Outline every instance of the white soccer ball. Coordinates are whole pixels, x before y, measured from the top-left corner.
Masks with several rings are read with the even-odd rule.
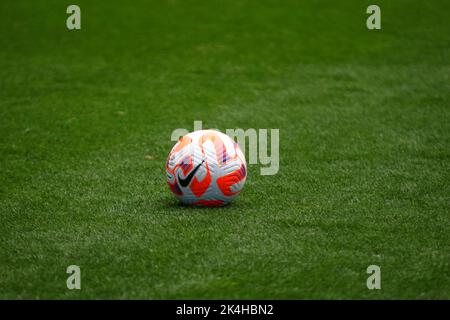
[[[188,134],[182,137],[171,150],[166,163],[167,183],[174,194],[183,204],[213,207],[214,206],[221,206],[231,202],[241,191],[245,183],[247,170],[245,158],[237,143],[228,136],[216,130],[199,130]]]

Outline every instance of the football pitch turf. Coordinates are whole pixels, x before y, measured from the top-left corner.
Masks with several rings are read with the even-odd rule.
[[[68,1],[18,1],[0,1],[0,299],[99,299],[108,298],[167,299],[333,299],[450,298],[450,48],[449,1],[369,1],[351,0],[329,1],[75,1],[81,8],[81,30],[66,29]],[[274,176],[260,176],[261,165],[249,165],[246,185],[241,195],[229,206],[216,209],[196,209],[178,206],[165,181],[165,160],[173,144],[169,137],[175,128],[193,129],[193,120],[202,120],[204,128],[280,129],[280,171]],[[367,5],[380,5],[382,30],[367,30]],[[80,265],[82,290],[67,290],[68,265]],[[367,290],[368,265],[381,267],[381,290]]]

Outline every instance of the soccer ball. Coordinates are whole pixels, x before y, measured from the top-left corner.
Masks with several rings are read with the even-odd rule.
[[[213,207],[228,204],[240,193],[245,183],[247,170],[245,158],[237,143],[228,136],[216,130],[199,130],[188,134],[182,137],[171,150],[166,163],[167,182],[171,190],[182,203],[188,205]]]

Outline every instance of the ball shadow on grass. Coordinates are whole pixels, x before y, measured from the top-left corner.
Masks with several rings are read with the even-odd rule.
[[[191,212],[195,213],[196,212],[207,212],[208,210],[212,210],[216,212],[223,210],[224,211],[239,208],[239,204],[234,202],[234,201],[224,206],[217,207],[195,206],[186,205],[182,203],[176,199],[172,197],[165,197],[159,201],[161,209],[167,212],[176,213],[181,211],[184,213]]]

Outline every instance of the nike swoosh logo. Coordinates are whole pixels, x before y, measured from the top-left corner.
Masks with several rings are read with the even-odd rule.
[[[199,164],[183,179],[181,178],[179,174],[178,173],[178,178],[179,182],[182,187],[187,187],[190,183],[196,173],[200,167],[205,161],[204,159],[200,164]]]

